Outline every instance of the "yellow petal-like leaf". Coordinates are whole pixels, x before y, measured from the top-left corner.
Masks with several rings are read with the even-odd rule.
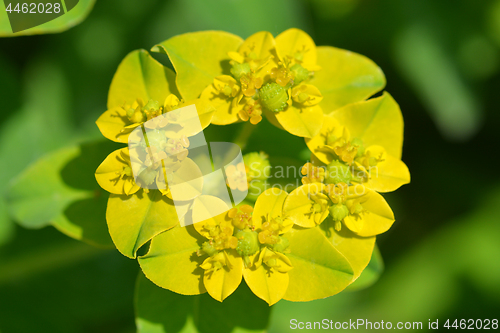
[[[371,286],[378,281],[380,277],[384,270],[384,264],[383,259],[379,250],[376,244],[375,244],[370,261],[359,277],[352,283],[346,288],[346,291],[354,291],[361,290],[367,288]]]
[[[344,220],[344,222],[349,229],[358,235],[364,237],[371,237],[382,233],[388,230],[394,222],[394,215],[390,207],[383,197],[375,191],[367,190],[367,192],[363,198],[365,200],[362,204],[363,209],[367,212],[361,213],[359,217],[351,215],[347,216]]]
[[[291,220],[296,224],[302,227],[309,228],[314,227],[322,222],[328,215],[328,210],[321,212],[313,212],[315,201],[311,200],[310,193],[313,193],[324,190],[325,185],[321,183],[314,183],[301,186],[294,190],[287,196],[283,206],[283,217],[289,218]]]
[[[203,261],[203,257],[197,256],[196,252],[200,247],[204,239],[194,230],[193,226],[182,227],[177,226],[165,232],[164,232],[153,238],[148,254],[139,258],[138,260],[142,270],[147,277],[158,286],[185,295],[194,295],[204,293],[206,290],[203,284],[203,269],[199,266]]]
[[[153,190],[148,193],[140,192],[131,196],[110,195],[106,213],[106,217],[110,234],[113,241],[118,250],[127,257],[135,258],[137,250],[152,238],[162,232],[172,228],[179,223],[179,221],[187,211],[187,205],[180,205],[177,203],[177,211],[173,202],[164,196],[158,190]],[[178,215],[178,210],[182,213]]]
[[[121,174],[124,168],[130,165],[123,161],[123,152],[128,151],[128,148],[124,148],[111,152],[97,169],[95,175],[97,181],[102,188],[110,193],[122,195],[131,195],[137,192],[140,188],[135,182],[132,177],[123,177]]]
[[[274,38],[271,33],[266,31],[262,31],[254,34],[247,38],[243,43],[237,51],[241,54],[248,54],[253,53],[257,59],[263,59],[272,55],[272,51],[275,47],[275,42]]]
[[[268,189],[259,195],[255,204],[252,218],[253,224],[256,229],[260,229],[262,224],[267,220],[268,216],[271,218],[277,217],[281,217],[283,208],[284,202],[289,193],[278,188],[273,187]]]
[[[280,129],[285,130],[281,124],[279,122],[276,117],[276,113],[273,112],[265,108],[263,110],[263,114],[264,114],[266,118],[271,124]]]
[[[333,222],[330,218],[327,223],[323,223],[320,227],[322,231],[337,250],[347,259],[351,266],[354,274],[353,281],[357,279],[368,264],[371,258],[375,242],[375,237],[361,237],[355,234],[347,228],[342,227],[341,231],[335,231]]]
[[[312,85],[308,84],[301,84],[292,89],[292,97],[295,102],[300,103],[304,106],[308,107],[309,106],[313,106],[321,102],[323,98],[318,88]],[[304,100],[301,99],[304,94]]]
[[[326,140],[329,133],[334,132],[332,133],[338,137],[341,137],[343,128],[338,121],[334,118],[330,116],[324,116],[322,126],[320,132],[312,138],[305,138],[305,141],[308,147],[315,156],[323,163],[328,164],[332,161],[334,156],[330,153],[324,151],[320,149],[326,145]]]
[[[276,37],[276,46],[279,57],[283,60],[287,57],[293,58],[297,53],[300,53],[302,57],[302,66],[310,71],[315,70],[317,61],[316,45],[311,37],[303,31],[294,27],[283,32]]]
[[[403,140],[403,118],[399,106],[389,93],[385,92],[383,96],[366,101],[352,104],[345,107],[334,112],[332,116],[349,129],[351,137],[363,139],[365,147],[373,145],[379,145],[383,147],[388,154],[400,159],[402,150]]]
[[[401,160],[390,155],[387,155],[384,161],[378,163],[375,167],[371,169],[371,177],[364,185],[369,188],[378,192],[382,192],[382,193],[395,191],[397,189],[402,185],[410,183],[410,174],[406,165]]]
[[[200,120],[201,128],[204,129],[212,122],[212,119],[215,114],[215,107],[205,100],[197,99],[196,100],[189,102],[186,103],[186,105],[194,104],[196,106],[199,119]]]
[[[115,107],[106,111],[100,116],[96,122],[96,124],[103,136],[111,140],[116,142],[127,143],[129,134],[134,128],[126,129],[125,127],[132,125],[132,124],[126,115],[126,111],[121,107]]]
[[[185,223],[194,223],[195,229],[202,235],[207,238],[209,238],[209,234],[203,226],[210,225],[217,225],[224,224],[231,228],[233,228],[231,220],[227,215],[228,206],[223,200],[217,197],[208,195],[202,195],[194,200],[191,210],[191,218],[187,217]]]
[[[128,104],[130,105],[138,99],[142,99],[146,104],[150,98],[162,104],[168,95],[172,93],[176,94],[177,90],[175,86],[175,73],[152,58],[148,52],[144,50],[137,50],[128,54],[121,62],[113,78],[108,95],[108,109],[110,109]]]
[[[285,294],[289,283],[289,277],[288,273],[283,273],[276,271],[272,271],[264,265],[260,265],[258,268],[244,269],[244,277],[247,284],[254,294],[265,301],[271,306],[281,300]]]
[[[215,108],[214,114],[212,119],[212,123],[216,125],[224,125],[231,124],[235,122],[239,121],[238,115],[237,111],[231,108],[233,98],[227,98],[227,96],[220,94],[213,84],[211,84],[205,88],[202,93],[200,99],[205,102],[211,104],[211,106]]]
[[[259,75],[263,76],[273,68],[277,66],[276,58],[275,44],[275,40],[271,33],[266,31],[261,31],[252,35],[245,40],[238,50],[239,55],[245,55],[252,59],[250,63],[251,68],[259,73]],[[236,57],[232,59],[237,59],[237,55]]]
[[[297,108],[295,104],[289,106],[283,111],[276,113],[275,116],[282,127],[291,134],[301,137],[313,137],[319,133],[323,122],[323,113],[320,106],[316,105],[311,107]]]
[[[328,46],[321,46],[317,48],[317,63],[321,68],[308,83],[317,87],[323,95],[323,99],[319,105],[322,107],[324,113],[328,114],[345,105],[355,102],[361,101],[382,90],[385,85],[385,76],[379,67],[371,60],[363,56],[350,51],[340,49]]]
[[[226,252],[229,265],[226,266],[216,271],[210,273],[204,272],[203,282],[205,287],[209,294],[215,299],[221,302],[235,291],[241,282],[243,271],[243,259],[233,250],[223,250]]]
[[[228,52],[232,51],[236,51],[242,42],[241,38],[235,35],[225,32],[219,31],[201,31],[203,32],[187,33],[173,37],[165,41],[153,48],[153,51],[165,52],[169,57],[174,67],[177,74],[176,80],[177,86],[182,97],[186,100],[191,100],[199,97],[202,91],[213,82],[214,77],[224,74],[229,74],[229,59]]]
[[[167,180],[168,186],[171,192],[171,198],[176,201],[186,201],[191,200],[201,195],[203,186],[203,175],[198,165],[194,161],[189,158],[185,158],[181,163],[179,169],[171,174],[167,174]]]
[[[347,260],[331,243],[318,227],[308,229],[294,228],[284,235],[290,240],[289,253],[286,254],[292,263],[293,269],[288,272],[289,276],[289,285],[286,293],[284,299],[292,301],[308,301],[328,297],[338,293],[347,287],[353,278],[353,269]]]

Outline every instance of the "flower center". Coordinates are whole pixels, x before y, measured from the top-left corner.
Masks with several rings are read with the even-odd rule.
[[[260,98],[262,106],[275,113],[282,111],[288,106],[288,101],[289,97],[286,89],[277,83],[268,83],[260,89]]]

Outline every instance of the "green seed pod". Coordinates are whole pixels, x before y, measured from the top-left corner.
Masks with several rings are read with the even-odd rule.
[[[238,81],[240,80],[241,76],[246,75],[244,74],[249,74],[251,71],[250,65],[247,63],[238,64],[240,63],[234,63],[230,71],[234,78]]]
[[[352,174],[348,166],[340,161],[334,160],[327,166],[326,170],[325,179],[327,184],[333,184],[344,183],[349,184],[352,179]]]
[[[280,237],[278,243],[277,243],[273,245],[273,249],[274,251],[283,253],[289,246],[289,240],[285,237]]]
[[[309,71],[303,67],[299,64],[294,64],[290,69],[293,74],[294,72],[294,85],[297,85],[302,82],[308,79],[309,79]]]
[[[236,233],[235,237],[238,239],[238,244],[235,250],[242,256],[249,256],[255,254],[260,248],[258,238],[258,233],[253,231],[247,230],[241,230]]]
[[[287,92],[285,88],[276,83],[269,83],[261,88],[259,92],[262,106],[273,112],[279,112],[284,110],[288,106],[287,102],[289,98]]]
[[[349,211],[347,207],[343,204],[336,204],[332,206],[331,206],[329,210],[330,211],[330,215],[333,219],[333,220],[337,222],[342,220],[349,215]]]

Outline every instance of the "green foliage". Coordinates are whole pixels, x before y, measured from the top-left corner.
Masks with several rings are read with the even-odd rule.
[[[98,142],[96,143],[70,147],[61,149],[42,158],[22,173],[11,186],[6,199],[12,216],[23,226],[29,228],[38,228],[52,224],[61,231],[72,237],[101,245],[112,245],[105,223],[105,212],[107,193],[101,190],[94,178],[93,173],[106,153],[117,145],[106,142]]]
[[[59,33],[71,28],[72,27],[79,24],[85,19],[92,9],[95,2],[95,0],[80,0],[76,6],[65,14],[53,20],[32,28],[18,32],[13,34],[8,20],[7,13],[5,10],[5,4],[3,1],[0,5],[0,37],[14,37],[28,35],[33,35],[53,33]]]
[[[135,258],[138,249],[156,235],[173,227],[177,224],[179,219],[175,207],[170,199],[166,198],[158,191],[152,191],[148,193],[143,192],[137,196],[126,198],[126,196],[122,196],[111,194],[108,203],[108,207],[106,217],[110,233],[118,250],[125,255],[131,258]]]
[[[137,281],[135,298],[136,318],[138,333],[209,333],[213,332],[224,333],[265,332],[269,322],[270,308],[266,303],[255,296],[246,286],[242,286],[232,295],[222,303],[215,300],[207,294],[192,296],[181,295],[158,287],[140,273]]]

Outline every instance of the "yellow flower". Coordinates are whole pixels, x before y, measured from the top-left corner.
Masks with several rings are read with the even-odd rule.
[[[130,105],[126,104],[122,106],[112,108],[103,113],[96,122],[102,134],[107,138],[113,141],[127,143],[129,135],[135,128],[145,123],[145,127],[149,129],[162,129],[170,125],[178,124],[174,118],[169,116],[168,112],[189,105],[195,105],[201,121],[202,129],[207,127],[213,114],[213,107],[199,100],[188,102],[180,101],[177,96],[170,94],[166,98],[162,104],[155,100],[150,99],[146,104],[139,98]],[[164,114],[166,117],[158,117]]]
[[[249,120],[251,124],[255,125],[261,121],[262,119],[262,107],[259,102],[245,97],[244,99],[245,101],[243,109],[239,111],[238,115],[239,117],[242,121],[247,121]]]
[[[232,190],[236,189],[240,191],[244,191],[248,189],[247,179],[246,172],[246,168],[244,163],[240,163],[236,165],[230,165],[227,167],[225,169],[227,180],[227,184]]]
[[[301,180],[303,185],[307,184],[316,183],[318,182],[322,184],[325,178],[325,169],[314,166],[313,164],[308,162],[301,169],[301,173],[304,177],[303,176]]]
[[[281,204],[267,212],[269,204],[273,205],[277,202],[283,203],[287,192],[280,192],[277,196],[267,191],[257,199],[255,212],[250,205],[242,205],[238,209],[234,208],[227,213],[194,225],[199,234],[208,239],[197,252],[198,256],[207,256],[199,266],[204,270],[203,281],[205,287],[212,297],[220,301],[227,297],[237,288],[243,277],[252,290],[271,305],[281,299],[286,291],[288,278],[287,272],[292,269],[292,264],[284,253],[289,245],[286,237],[280,236],[292,228],[293,222],[281,218]],[[268,280],[269,284],[262,284],[262,279]],[[277,236],[271,241],[270,236]],[[272,290],[266,290],[271,286]]]
[[[255,264],[258,269],[264,263],[272,272],[286,273],[293,268],[291,263],[287,256],[282,253],[275,252],[266,247],[260,252],[260,254]]]
[[[285,215],[297,225],[307,228],[312,228],[324,222],[328,215],[334,223],[335,230],[340,231],[343,223],[354,233],[363,237],[371,237],[387,231],[392,225],[394,221],[394,216],[388,204],[381,195],[359,184],[351,186],[345,183],[324,185],[320,183],[310,183],[294,190],[286,199],[283,210]]]
[[[208,31],[176,36],[152,48],[168,55],[176,72],[164,67],[143,50],[131,52],[121,63],[111,85],[107,110],[96,122],[105,138],[118,142],[134,142],[134,129],[139,127],[148,135],[145,144],[139,142],[110,154],[96,171],[96,178],[101,186],[111,193],[106,216],[113,241],[121,252],[133,259],[143,245],[150,244],[147,253],[139,258],[141,268],[147,277],[157,284],[181,294],[192,295],[206,292],[221,302],[236,290],[243,279],[255,295],[272,305],[280,300],[305,301],[327,297],[338,293],[358,278],[370,260],[376,235],[388,230],[394,221],[393,213],[379,192],[392,191],[409,181],[409,173],[401,158],[403,123],[398,106],[387,93],[381,97],[364,101],[385,86],[385,79],[379,68],[367,58],[351,52],[330,47],[317,47],[311,37],[301,30],[292,28],[274,37],[268,32],[259,32],[244,40],[226,32]],[[256,200],[254,206],[246,204],[230,209],[230,203],[206,194],[201,171],[188,151],[194,136],[210,124],[226,125],[241,121],[257,124],[264,118],[290,134],[306,138],[312,161],[302,168],[302,185],[291,192],[270,188],[262,192],[270,180],[268,157],[262,153],[245,154],[243,162],[225,168],[227,185],[231,190],[250,191],[247,200]],[[174,110],[192,104],[196,106],[201,127],[186,123]]]
[[[366,101],[348,105],[338,110],[331,116],[326,117],[320,133],[311,139],[306,139],[306,144],[314,155],[323,165],[326,169],[326,182],[335,183],[340,180],[339,175],[341,169],[345,174],[343,180],[361,184],[378,192],[390,192],[410,182],[410,175],[407,167],[401,160],[401,156],[403,133],[403,125],[401,113],[397,104],[387,92],[383,96]]]
[[[236,228],[243,230],[246,228],[252,228],[251,218],[252,216],[253,209],[254,208],[249,205],[243,205],[238,208],[232,208],[228,213],[228,217],[233,220],[232,221],[233,226]]]

